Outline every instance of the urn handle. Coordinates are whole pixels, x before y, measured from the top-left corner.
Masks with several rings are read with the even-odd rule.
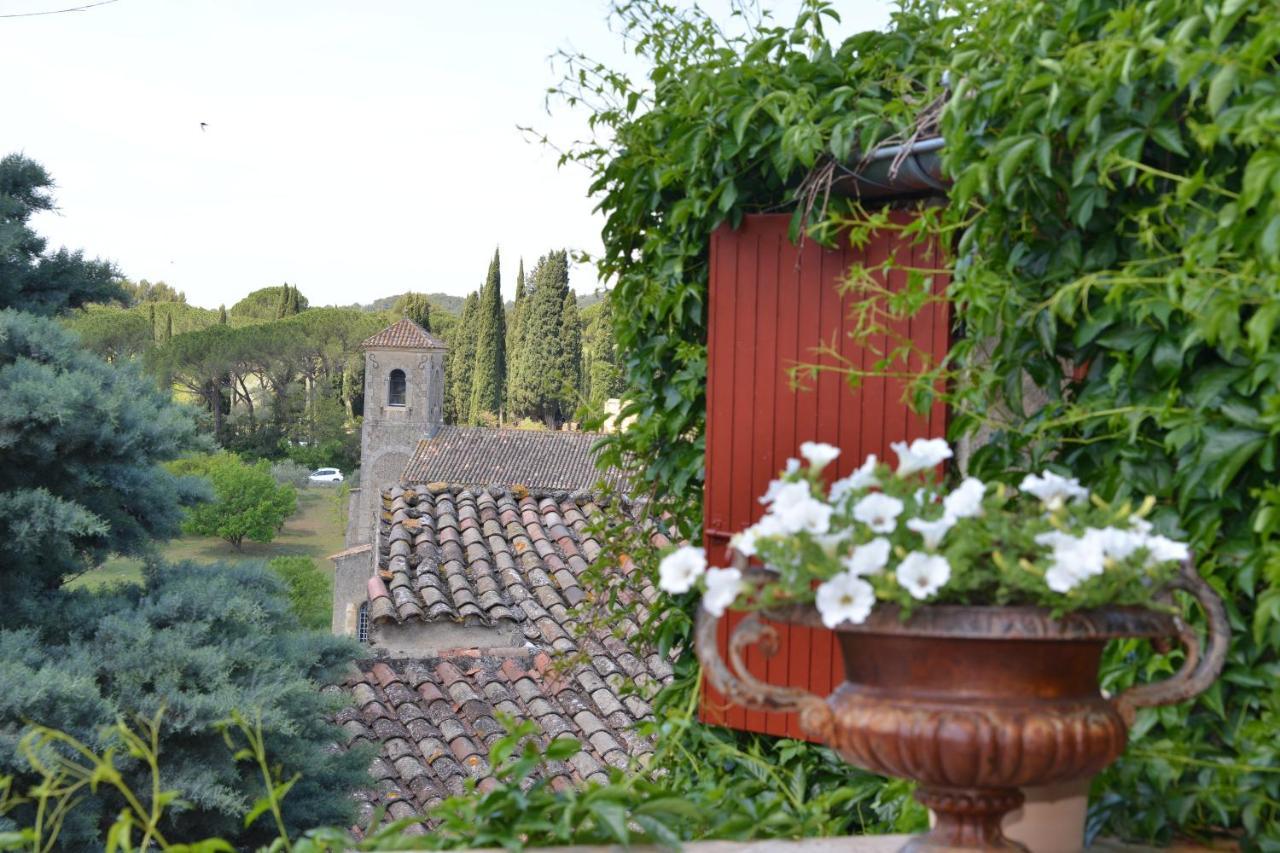
[[[800,727],[813,736],[825,740],[831,726],[832,713],[826,701],[800,688],[770,685],[754,677],[749,671],[743,659],[743,650],[756,643],[768,658],[778,652],[778,635],[775,629],[761,621],[757,614],[751,612],[732,631],[728,644],[728,664],[720,656],[717,639],[720,618],[699,607],[695,639],[696,651],[709,682],[729,700],[751,710],[778,712],[800,712]]]
[[[699,606],[698,611],[698,627],[694,635],[694,646],[708,681],[730,701],[753,711],[800,712],[800,728],[819,740],[826,740],[832,724],[831,706],[823,699],[803,689],[768,684],[752,675],[741,655],[745,648],[757,643],[766,658],[778,653],[778,631],[762,621],[756,613],[750,613],[733,630],[728,639],[728,664],[721,657],[717,635],[721,619]],[[745,573],[749,566],[745,557],[734,551],[732,565]]]
[[[1174,618],[1178,637],[1185,650],[1186,656],[1181,669],[1171,677],[1158,682],[1131,687],[1113,698],[1112,703],[1127,724],[1132,726],[1137,708],[1175,704],[1194,697],[1210,687],[1223,668],[1230,638],[1230,628],[1221,599],[1188,560],[1170,586],[1188,592],[1198,602],[1206,617],[1206,637],[1202,643],[1196,631],[1179,616]]]

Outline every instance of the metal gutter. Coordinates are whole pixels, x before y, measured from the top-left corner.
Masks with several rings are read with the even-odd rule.
[[[829,191],[835,195],[865,199],[878,199],[935,195],[946,195],[951,183],[943,174],[940,153],[944,146],[943,138],[938,136],[918,140],[907,145],[897,144],[882,146],[873,150],[869,156],[854,162],[837,166]]]

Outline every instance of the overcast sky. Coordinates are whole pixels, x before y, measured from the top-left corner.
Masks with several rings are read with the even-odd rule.
[[[128,277],[167,281],[202,306],[230,305],[253,289],[286,281],[297,284],[313,304],[351,304],[409,290],[463,294],[481,284],[495,245],[501,248],[505,294],[511,298],[518,258],[528,265],[552,247],[598,251],[600,223],[586,194],[587,174],[575,166],[557,170],[554,153],[524,140],[516,125],[534,125],[563,140],[583,133],[582,116],[544,110],[545,90],[557,80],[547,60],[558,47],[574,48],[619,66],[625,62],[620,38],[608,30],[606,0],[470,0],[118,0],[86,11],[30,17],[0,17],[0,72],[7,81],[0,154],[18,150],[43,163],[57,181],[58,212],[39,217],[35,226],[53,242],[113,260]],[[845,0],[837,36],[885,25],[888,0]],[[0,0],[0,16],[65,8],[94,0]],[[572,275],[574,288],[587,293],[597,285],[590,268],[578,268]],[[791,20],[795,0],[770,3],[781,19]]]

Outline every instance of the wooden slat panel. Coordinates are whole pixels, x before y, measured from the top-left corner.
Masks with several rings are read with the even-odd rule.
[[[897,237],[893,234],[878,235],[863,250],[825,250],[810,241],[798,249],[787,240],[788,215],[747,216],[738,231],[722,228],[711,239],[708,317],[708,388],[707,469],[704,523],[709,560],[723,566],[728,533],[754,522],[764,511],[756,499],[803,440],[823,440],[844,449],[830,476],[845,476],[871,452],[888,460],[890,442],[926,435],[944,435],[945,413],[940,403],[924,417],[907,411],[901,380],[872,379],[854,392],[837,374],[820,374],[808,391],[792,391],[785,370],[790,364],[815,362],[814,346],[835,339],[843,356],[865,370],[891,346],[890,340],[854,341],[847,301],[835,289],[855,258],[872,267],[885,261]],[[781,654],[768,662],[755,652],[748,654],[749,669],[772,683],[802,686],[824,695],[841,679],[842,664],[833,633],[780,625]],[[795,719],[723,706],[723,699],[709,690],[702,709],[703,719],[753,731],[800,736]],[[949,318],[943,306],[932,306],[899,330],[936,356],[945,351],[949,338]],[[903,246],[899,261],[921,267],[934,263],[926,249]],[[906,273],[893,273],[887,284],[903,287]],[[738,620],[735,616],[722,627],[721,643]],[[940,293],[948,277],[939,274],[933,283]],[[907,214],[897,213],[894,220],[904,222]]]

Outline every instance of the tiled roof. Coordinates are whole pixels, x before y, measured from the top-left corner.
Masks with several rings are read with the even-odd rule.
[[[371,616],[382,623],[443,620],[516,627],[525,639],[522,647],[452,650],[428,659],[365,661],[347,683],[355,705],[338,716],[350,744],[366,741],[380,746],[371,770],[377,788],[365,796],[367,809],[384,804],[393,820],[423,814],[446,796],[463,793],[465,779],[475,779],[482,792],[494,786],[487,758],[490,746],[504,734],[497,713],[538,722],[547,741],[564,734],[578,739],[584,749],[565,763],[552,765],[550,784],[557,789],[585,781],[606,781],[606,769],[652,753],[652,743],[634,731],[634,724],[650,715],[649,697],[674,677],[669,660],[636,645],[635,634],[657,592],[648,582],[636,593],[619,591],[622,603],[637,605],[635,613],[620,612],[607,629],[584,630],[573,607],[591,595],[582,576],[602,549],[589,527],[601,510],[587,495],[531,495],[519,490],[410,485],[384,491],[380,531],[379,574],[370,584]],[[655,531],[650,538],[659,547],[668,541]]]
[[[570,736],[581,742],[582,750],[566,761],[549,763],[550,785],[557,790],[585,782],[607,782],[607,767],[624,767],[633,759],[644,761],[653,750],[652,742],[635,731],[635,724],[652,713],[643,694],[622,689],[632,678],[653,688],[660,679],[634,657],[602,657],[603,665],[581,665],[559,676],[550,668],[552,657],[542,650],[521,656],[493,657],[477,653],[425,660],[364,663],[346,684],[355,701],[337,717],[351,746],[366,742],[380,747],[369,771],[376,788],[364,794],[365,821],[375,806],[385,805],[392,820],[424,815],[446,797],[463,793],[465,781],[474,778],[481,793],[496,785],[488,759],[491,745],[506,732],[498,720],[499,713],[537,721],[543,732],[539,739],[543,746],[555,737]]]
[[[602,549],[589,527],[591,519],[601,511],[587,494],[536,497],[520,489],[476,489],[435,484],[399,486],[383,492],[378,561],[380,571],[368,584],[369,613],[374,623],[445,620],[473,625],[520,624],[527,639],[562,650],[570,646],[564,626],[570,619],[568,611],[588,597],[578,580]],[[654,543],[662,547],[669,542],[655,531]],[[657,593],[650,585],[643,593],[649,601]]]
[[[421,440],[403,475],[404,481],[487,487],[520,485],[535,491],[563,491],[592,490],[602,478],[614,486],[621,486],[621,473],[615,470],[603,472],[596,468],[593,446],[603,436],[593,433],[562,431],[543,431],[443,426],[432,438]]]
[[[404,318],[366,339],[361,345],[361,349],[377,348],[384,349],[392,348],[415,349],[445,349],[447,344],[411,320]]]

